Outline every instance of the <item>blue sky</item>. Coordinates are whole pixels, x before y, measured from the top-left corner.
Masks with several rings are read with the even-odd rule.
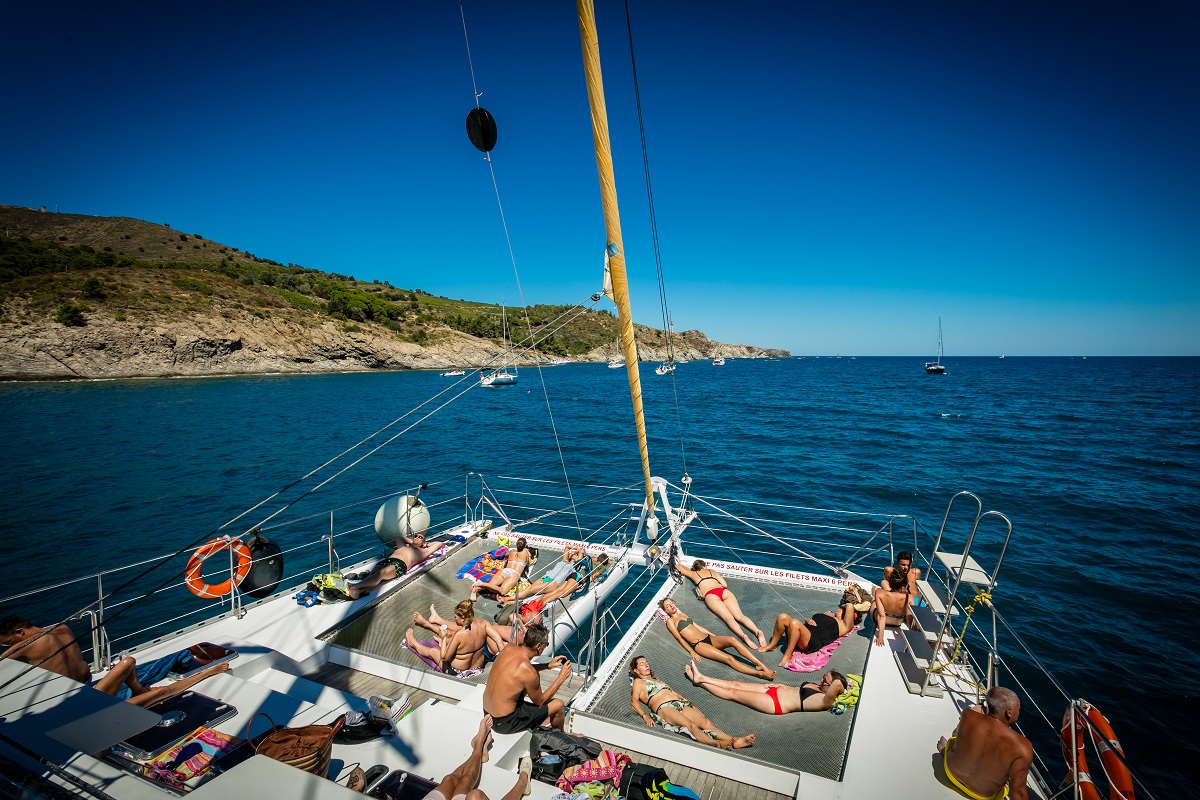
[[[634,2],[634,34],[668,300],[677,329],[698,328],[721,341],[785,347],[798,354],[926,354],[934,349],[938,316],[944,320],[947,354],[1200,354],[1200,12],[1193,2],[823,2]],[[6,9],[0,32],[5,124],[0,125],[0,203],[158,221],[274,259],[479,301],[520,300],[487,167],[463,131],[473,99],[458,3],[447,0],[376,3],[218,3],[201,4],[30,4]],[[572,1],[464,4],[481,101],[499,121],[495,168],[526,302],[574,303],[598,289],[604,237]],[[623,4],[600,0],[597,7],[625,240],[637,321],[661,326]]]

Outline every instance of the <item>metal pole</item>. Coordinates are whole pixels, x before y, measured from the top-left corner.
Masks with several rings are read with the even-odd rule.
[[[104,669],[108,662],[108,656],[107,637],[104,628],[104,596],[102,575],[98,573],[97,578],[98,599],[97,610],[96,629],[99,633],[99,649],[93,649],[93,659],[97,666],[97,671]]]
[[[331,509],[330,514],[330,529],[328,539],[328,573],[334,573],[334,513]]]

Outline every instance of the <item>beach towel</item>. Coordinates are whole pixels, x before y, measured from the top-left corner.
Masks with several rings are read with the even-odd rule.
[[[443,672],[439,663],[417,652],[406,641],[401,643],[401,646],[409,650],[418,658],[436,671]],[[467,678],[482,674],[483,668],[478,669],[471,669],[456,671],[449,673],[442,673],[463,678]],[[417,640],[419,644],[429,647],[440,647],[440,642],[436,640]]]
[[[556,783],[557,788],[567,792],[573,791],[572,787],[576,784],[580,784],[595,781],[606,781],[611,780],[618,785],[623,770],[632,760],[628,755],[603,749],[597,758],[566,769]]]
[[[850,683],[850,687],[836,698],[833,705],[830,710],[833,714],[838,715],[843,714],[848,707],[857,705],[860,695],[863,676],[851,674],[847,674],[846,677]]]
[[[211,763],[217,756],[230,751],[243,743],[242,739],[211,729],[201,729],[193,737],[171,749],[161,758],[144,766],[143,771],[145,776],[164,784],[178,788],[183,788],[185,782],[207,771]]]
[[[791,661],[784,667],[795,672],[814,672],[823,668],[828,662],[833,651],[841,644],[845,637],[843,636],[814,653],[805,654],[798,651],[794,652]],[[856,627],[846,634],[846,637],[860,629]]]
[[[503,568],[508,547],[500,547],[493,551],[483,554],[468,562],[456,572],[456,577],[461,578],[468,576],[476,580],[488,581],[492,575],[496,574]]]

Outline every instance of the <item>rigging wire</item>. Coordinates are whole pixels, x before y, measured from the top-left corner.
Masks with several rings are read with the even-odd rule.
[[[510,232],[508,227],[494,164],[489,151],[485,155],[495,195],[506,244],[527,328],[532,336],[532,325],[524,295]],[[575,508],[575,502],[561,442],[549,396],[542,365],[539,358],[535,363],[559,459],[580,538],[587,542],[588,537],[584,532]],[[471,55],[463,1],[459,0],[464,38],[471,75],[476,107],[479,107],[478,99],[481,94],[478,89]]]
[[[666,296],[666,289],[653,195],[650,165],[645,130],[644,118],[637,72],[631,17],[628,0],[625,1],[625,9],[634,89],[638,118],[638,124],[642,153],[652,242],[663,323],[667,331],[667,342],[668,362],[672,368],[670,372],[676,413],[683,472],[686,476],[688,471],[678,390],[674,371],[675,357],[673,342],[674,333]]]

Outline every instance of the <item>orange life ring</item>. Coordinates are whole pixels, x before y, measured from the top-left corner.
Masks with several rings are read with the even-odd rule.
[[[1088,772],[1084,749],[1084,730],[1088,728],[1094,745],[1100,754],[1102,767],[1109,784],[1109,800],[1134,800],[1134,791],[1131,773],[1125,763],[1123,751],[1108,721],[1098,709],[1086,701],[1080,700],[1077,708],[1074,703],[1065,711],[1060,732],[1063,756],[1069,768],[1077,768],[1079,789],[1082,800],[1100,800],[1099,791]]]
[[[187,564],[185,575],[185,585],[195,595],[202,598],[215,598],[224,596],[230,593],[234,585],[240,584],[250,570],[252,558],[249,548],[239,539],[226,540],[222,538],[211,541],[200,548],[191,556]],[[208,557],[231,548],[236,556],[235,578],[215,585],[206,584],[201,574],[203,563]]]

